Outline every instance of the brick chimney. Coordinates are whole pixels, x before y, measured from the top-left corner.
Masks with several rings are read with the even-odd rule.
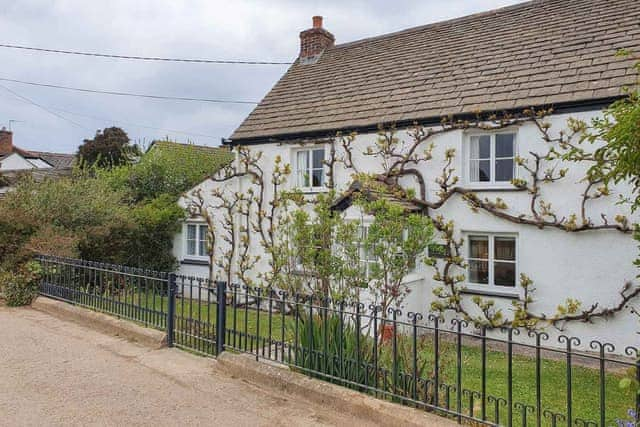
[[[312,18],[313,22],[313,27],[300,33],[300,38],[301,42],[299,59],[302,64],[311,64],[317,61],[325,49],[333,47],[335,42],[335,36],[322,27],[323,16],[315,16]]]
[[[4,126],[0,130],[0,155],[4,155],[9,154],[13,152],[12,132],[8,131]]]

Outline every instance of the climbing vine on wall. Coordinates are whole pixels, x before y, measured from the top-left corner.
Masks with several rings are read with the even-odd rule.
[[[511,326],[532,329],[552,325],[561,328],[570,321],[590,322],[598,318],[610,317],[628,307],[629,302],[640,294],[640,287],[625,282],[618,291],[618,303],[605,307],[596,302],[586,307],[576,299],[566,299],[552,314],[534,311],[535,289],[533,278],[521,273],[519,280],[522,298],[513,302],[509,316],[491,299],[481,297],[463,298],[462,292],[467,266],[462,249],[464,241],[456,235],[455,224],[437,211],[455,197],[461,198],[473,212],[484,212],[506,221],[541,229],[552,228],[571,233],[602,231],[630,234],[634,228],[625,215],[591,217],[588,207],[592,201],[611,196],[609,182],[590,168],[581,181],[583,186],[576,211],[562,216],[545,197],[544,187],[567,179],[569,163],[609,166],[597,153],[597,149],[586,145],[589,123],[573,119],[567,121],[567,129],[553,133],[549,118],[553,111],[528,109],[516,114],[477,116],[472,120],[443,119],[439,126],[429,128],[416,125],[402,138],[394,127],[380,128],[377,139],[368,147],[356,147],[356,134],[340,135],[330,141],[329,157],[325,162],[328,172],[327,187],[334,189],[334,169],[339,165],[351,172],[354,180],[365,186],[378,186],[397,200],[419,207],[420,214],[428,217],[442,238],[446,249],[443,257],[426,261],[434,270],[433,279],[439,284],[432,290],[436,298],[430,309],[443,313],[450,311],[478,325],[493,327]],[[254,152],[247,147],[236,147],[237,161],[210,179],[222,185],[245,177],[243,189],[232,189],[221,186],[212,192],[214,203],[205,208],[205,198],[196,192],[191,197],[198,214],[205,217],[211,228],[211,256],[216,235],[220,235],[230,249],[212,261],[223,271],[227,280],[256,285],[256,278],[268,287],[294,291],[302,289],[305,279],[295,278],[293,260],[301,254],[291,238],[295,217],[292,213],[315,200],[296,191],[285,190],[285,184],[291,173],[291,167],[276,156],[270,173],[265,173],[261,152]],[[455,169],[456,149],[444,149],[444,163],[435,181],[437,190],[435,200],[427,197],[427,179],[422,172],[433,159],[436,136],[451,132],[472,129],[493,131],[520,126],[530,123],[539,131],[541,142],[539,150],[521,154],[513,160],[525,173],[511,182],[513,190],[528,194],[527,211],[514,211],[501,197],[489,198],[462,186]],[[357,157],[374,157],[383,171],[374,174],[358,168]],[[220,230],[214,230],[213,211],[221,212]],[[256,242],[262,247],[266,261],[250,250]],[[329,286],[325,281],[320,287],[328,292]],[[268,269],[262,268],[261,260],[268,263]]]

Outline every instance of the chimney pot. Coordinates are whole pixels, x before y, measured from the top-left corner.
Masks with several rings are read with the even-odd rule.
[[[4,126],[0,131],[0,155],[4,155],[12,153],[13,151],[12,132],[8,131]]]
[[[328,31],[322,27],[323,23],[323,16],[313,16],[312,21],[313,27],[300,33],[300,52],[299,56],[300,64],[312,64],[318,61],[321,55],[326,49],[334,46],[335,42],[335,37]]]

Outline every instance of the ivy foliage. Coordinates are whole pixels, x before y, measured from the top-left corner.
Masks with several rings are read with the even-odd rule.
[[[189,144],[181,144],[166,140],[154,142],[143,156],[134,164],[127,165],[103,173],[104,178],[108,180],[114,188],[123,188],[127,190],[129,199],[134,202],[169,195],[177,199],[184,192],[201,182],[207,177],[232,161],[233,157],[231,152],[221,148],[215,149]]]

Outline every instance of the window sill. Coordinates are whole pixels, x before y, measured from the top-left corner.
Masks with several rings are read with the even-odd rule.
[[[204,266],[208,266],[210,265],[209,260],[205,259],[186,258],[180,261],[181,266],[182,265],[193,265]]]
[[[506,192],[504,191],[517,192],[526,191],[526,188],[516,187],[512,184],[502,185],[486,185],[470,184],[466,184],[464,188],[466,190],[476,192],[482,192],[499,191]]]
[[[324,193],[328,192],[328,189],[324,187],[318,188],[299,188],[298,186],[297,190],[304,194],[315,194]]]
[[[481,289],[475,287],[465,287],[461,288],[460,293],[465,294],[483,296],[502,298],[516,300],[521,300],[521,295],[518,290],[500,289],[494,289],[499,287],[493,285],[492,289]]]
[[[402,283],[407,285],[417,283],[415,282],[420,282],[424,280],[424,276],[416,273],[410,273],[404,277],[402,281]]]

